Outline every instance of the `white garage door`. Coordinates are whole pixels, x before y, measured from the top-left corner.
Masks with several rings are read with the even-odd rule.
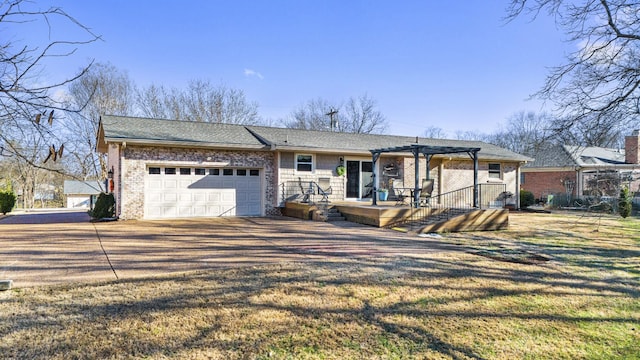
[[[151,219],[168,218],[193,217],[244,216],[250,216],[261,215],[262,204],[261,177],[261,169],[227,168],[152,167],[147,168],[145,180],[145,218]]]

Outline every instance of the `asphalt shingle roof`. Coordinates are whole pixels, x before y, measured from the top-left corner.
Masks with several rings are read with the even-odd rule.
[[[625,153],[624,149],[616,149],[597,147],[584,147],[565,145],[558,145],[540,151],[536,154],[535,161],[527,164],[525,168],[577,167],[582,167],[625,164]]]
[[[284,128],[195,122],[114,116],[102,116],[101,120],[106,141],[134,141],[161,144],[181,143],[185,145],[220,146],[290,150],[307,149],[311,151],[353,153],[370,154],[369,150],[416,144],[436,146],[481,148],[478,158],[495,160],[528,161],[532,159],[491,144],[477,141],[438,139],[390,135],[362,134],[345,133]],[[468,158],[467,154],[452,154],[451,157],[461,157]]]
[[[104,131],[104,137],[109,140],[136,141],[142,141],[165,143],[186,143],[208,145],[242,146],[255,148],[265,146],[243,126],[237,125],[156,119],[105,115],[100,118]]]
[[[63,190],[64,194],[94,195],[99,194],[105,190],[103,182],[97,181],[84,181],[68,180],[64,180]]]

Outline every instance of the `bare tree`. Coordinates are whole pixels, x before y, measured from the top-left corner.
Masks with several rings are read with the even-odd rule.
[[[96,41],[98,37],[82,24],[61,9],[56,7],[40,10],[35,3],[21,0],[0,2],[0,31],[3,35],[0,41],[0,161],[7,158],[18,158],[30,166],[37,168],[46,168],[56,171],[61,170],[48,166],[54,162],[43,165],[42,161],[54,146],[60,147],[62,142],[51,126],[62,112],[68,110],[58,99],[54,98],[54,91],[62,88],[80,77],[87,72],[91,64],[81,69],[77,73],[62,80],[47,81],[44,71],[50,59],[71,56],[79,46]],[[40,33],[41,38],[27,44],[15,40],[20,33],[43,24],[49,29]],[[57,39],[57,33],[52,31],[51,23],[65,27],[65,39]],[[34,145],[38,156],[33,156]],[[68,40],[75,36],[80,40]]]
[[[510,116],[507,121],[506,125],[502,126],[499,130],[487,136],[485,141],[508,149],[517,153],[529,156],[534,156],[540,150],[553,143],[558,139],[552,128],[555,120],[547,113],[538,113],[521,111]]]
[[[257,103],[249,102],[246,98],[242,90],[228,88],[222,85],[216,86],[212,85],[210,81],[204,80],[191,80],[185,90],[174,88],[168,90],[162,86],[152,85],[137,92],[137,100],[139,109],[144,116],[179,120],[236,124],[256,124],[260,122]]]
[[[486,140],[487,136],[486,134],[477,132],[478,131],[461,130],[459,130],[455,132],[455,138],[458,140],[478,141],[482,141]]]
[[[69,113],[65,120],[67,130],[67,144],[68,154],[74,159],[73,164],[77,175],[85,179],[90,178],[106,178],[106,159],[104,155],[96,152],[96,137],[100,115],[104,114],[119,115],[130,115],[134,108],[134,86],[127,73],[110,64],[96,63],[83,77],[69,86],[69,106],[75,108],[82,108],[79,112]]]
[[[335,131],[353,133],[381,133],[385,131],[388,125],[387,121],[383,114],[377,109],[375,100],[365,94],[357,98],[352,97],[347,100],[345,105],[333,104],[325,99],[319,98],[313,99],[293,110],[290,116],[290,119],[284,122],[285,127],[302,129],[328,131],[332,129],[331,120],[331,116],[333,116]],[[338,111],[330,115],[329,114],[334,111]]]
[[[329,116],[327,114],[334,109],[338,109],[340,107],[330,103],[327,99],[317,98],[308,101],[308,102],[294,109],[290,115],[290,119],[284,122],[284,127],[311,130],[325,130],[327,131],[331,129],[330,120]],[[335,115],[339,123],[339,112]]]
[[[637,126],[640,113],[640,66],[638,60],[640,52],[640,5],[637,1],[619,0],[512,0],[507,15],[507,19],[514,19],[524,14],[534,18],[542,13],[546,13],[555,18],[557,23],[566,33],[569,40],[580,48],[566,57],[566,63],[550,70],[544,86],[536,95],[545,100],[555,103],[561,120],[556,123],[555,130],[577,127],[582,127],[581,132],[593,128],[622,129]]]
[[[162,85],[158,86],[153,84],[143,89],[136,89],[136,104],[142,116],[160,119],[169,119],[173,116],[169,111],[167,105],[167,98],[168,96],[167,91]]]
[[[357,98],[351,97],[344,107],[345,116],[341,120],[338,125],[338,130],[342,132],[357,133],[382,133],[386,130],[388,125],[385,116],[376,108],[377,102],[366,94]]]
[[[444,139],[448,137],[446,133],[442,128],[434,126],[429,126],[424,130],[423,135],[428,138],[440,139]]]

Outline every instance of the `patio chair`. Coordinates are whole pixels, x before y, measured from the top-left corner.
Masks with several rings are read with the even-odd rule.
[[[299,176],[298,181],[298,182],[300,189],[302,197],[303,197],[301,201],[303,203],[308,203],[310,200],[311,195],[315,194],[314,193],[313,187],[313,183],[309,182],[308,186],[303,186],[303,182]]]
[[[399,179],[393,179],[391,185],[394,196],[396,200],[396,206],[399,206],[407,204],[406,200],[411,196],[407,194],[406,195],[406,190],[403,185],[403,181]]]
[[[429,206],[429,200],[433,191],[434,185],[434,180],[432,179],[424,179],[422,182],[422,186],[420,190],[419,199],[419,205],[422,206]]]
[[[317,187],[318,191],[318,195],[322,195],[322,199],[319,201],[325,202],[329,202],[328,196],[332,194],[332,188],[330,182],[330,178],[323,177],[318,179]]]

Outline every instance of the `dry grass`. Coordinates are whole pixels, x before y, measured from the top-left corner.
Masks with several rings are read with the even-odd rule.
[[[416,358],[471,359],[516,358],[547,359],[604,358],[637,359],[640,355],[640,220],[630,219],[550,215],[514,214],[509,231],[444,235],[441,242],[457,244],[462,251],[442,252],[421,258],[361,258],[339,263],[290,263],[130,281],[34,288],[0,293],[0,353],[3,358],[80,359],[84,358],[219,359],[361,359],[365,358],[396,359]],[[512,254],[537,254],[551,260],[530,264],[515,263]]]

